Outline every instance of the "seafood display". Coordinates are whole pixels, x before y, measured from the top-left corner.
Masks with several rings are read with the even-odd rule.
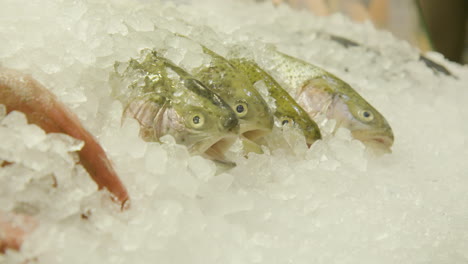
[[[193,77],[183,69],[167,59],[153,52],[145,58],[141,65],[135,60],[130,60],[129,67],[140,70],[137,77],[144,80],[135,81],[128,87],[133,91],[137,82],[144,83],[146,88],[138,89],[131,94],[121,97],[127,107],[126,114],[135,117],[140,123],[142,137],[148,141],[156,141],[164,134],[174,134],[178,142],[183,143],[192,149],[190,140],[182,140],[173,129],[160,129],[163,123],[170,123],[162,120],[158,112],[167,101],[161,98],[161,94],[180,91],[180,86],[187,86],[185,78],[193,80],[220,97],[231,107],[239,123],[239,134],[246,153],[250,152],[263,153],[259,145],[263,136],[271,132],[274,116],[278,126],[289,125],[301,130],[309,147],[322,136],[315,120],[320,116],[338,121],[336,128],[344,127],[350,130],[355,138],[372,147],[390,151],[394,138],[392,130],[385,118],[346,83],[324,70],[300,60],[279,52],[272,48],[265,52],[258,60],[271,66],[265,71],[253,59],[239,58],[224,58],[204,45],[198,44],[211,61],[207,64],[192,70]],[[261,80],[267,88],[269,97],[274,98],[273,106],[268,104],[254,85]],[[210,151],[217,154],[218,158],[210,157],[215,160],[224,160],[223,155],[232,143],[222,144],[224,150]],[[169,80],[165,67],[169,67],[179,75],[178,79]],[[286,91],[267,71],[286,83]],[[186,36],[175,34],[174,36],[197,43]],[[136,97],[139,103],[127,101]],[[153,89],[159,95],[154,98]],[[202,153],[206,148],[202,151],[193,151],[193,153]],[[300,74],[288,74],[296,71]],[[154,107],[148,107],[148,103]]]
[[[203,45],[201,45],[204,54],[209,55],[210,63],[193,70],[193,75],[160,54],[155,50],[146,49],[141,51],[140,58],[125,62],[116,62],[109,80],[113,88],[113,96],[124,104],[123,121],[128,117],[136,119],[140,126],[140,137],[146,141],[158,141],[165,135],[171,135],[177,143],[185,145],[192,155],[200,155],[230,167],[236,165],[224,156],[238,137],[242,142],[245,155],[249,152],[261,153],[262,137],[271,132],[275,121],[278,126],[293,126],[302,132],[309,147],[321,138],[320,129],[313,119],[320,115],[337,120],[338,126],[349,128],[356,139],[390,148],[393,143],[393,133],[385,118],[347,84],[322,69],[272,49],[258,61],[268,60],[273,67],[262,69],[253,59],[237,58],[226,59]],[[0,82],[0,103],[4,104],[9,112],[15,110],[27,113],[29,122],[37,124],[47,132],[62,132],[84,141],[84,147],[80,152],[81,162],[100,188],[107,188],[123,205],[129,198],[125,188],[115,174],[103,150],[90,134],[80,126],[77,118],[50,93],[36,81],[29,77],[8,69],[1,69]],[[268,92],[267,96],[273,98],[273,105],[269,105],[255,87],[256,82],[263,82]],[[4,247],[20,248],[19,235],[6,242]],[[284,89],[272,75],[285,82]]]
[[[191,146],[190,140],[182,139],[173,128],[166,127],[162,130],[161,125],[171,123],[161,119],[163,115],[157,113],[161,109],[165,109],[166,99],[160,95],[154,97],[154,93],[161,94],[179,91],[181,82],[186,86],[189,80],[199,85],[206,84],[207,88],[225,100],[236,114],[238,118],[230,117],[239,121],[241,136],[248,141],[253,142],[270,131],[273,124],[271,111],[280,124],[284,125],[290,122],[299,127],[304,134],[309,145],[321,138],[319,129],[313,119],[320,115],[339,121],[337,127],[345,127],[351,130],[355,138],[372,145],[377,143],[389,149],[392,145],[394,138],[392,130],[383,116],[347,84],[331,74],[317,67],[300,60],[278,52],[272,52],[268,60],[275,60],[277,66],[269,70],[275,73],[286,73],[279,77],[285,80],[288,85],[288,92],[280,86],[277,81],[257,65],[254,61],[243,59],[233,59],[229,61],[203,46],[204,53],[211,55],[212,61],[210,66],[196,70],[194,74],[200,81],[196,80],[181,68],[154,53],[149,54],[141,65],[134,59],[129,64],[130,68],[144,70],[137,75],[144,76],[145,87],[123,98],[139,98],[127,106],[126,115],[133,115],[142,125],[142,137],[147,141],[156,140],[164,134],[175,134],[178,141]],[[269,109],[267,104],[253,87],[256,82],[261,80],[265,82],[271,97],[275,98],[275,110]],[[169,80],[165,67],[169,67],[179,75],[180,80]],[[288,75],[293,71],[303,73],[302,75]],[[220,154],[225,151],[213,151]],[[231,144],[221,144],[227,147]],[[296,97],[296,101],[291,96]],[[193,152],[200,153],[205,151]],[[135,86],[135,82],[131,86]]]
[[[271,132],[275,117],[279,126],[290,125],[296,127],[303,133],[309,146],[321,138],[320,127],[313,121],[319,114],[338,121],[338,127],[342,126],[350,129],[354,137],[364,142],[385,146],[389,149],[393,143],[393,133],[385,118],[347,84],[324,70],[300,60],[276,51],[269,53],[267,59],[275,61],[272,68],[268,69],[272,74],[287,73],[278,76],[288,84],[286,90],[268,73],[252,60],[237,58],[228,60],[202,45],[204,53],[210,56],[211,60],[210,64],[194,70],[193,76],[185,70],[152,50],[142,50],[140,59],[131,59],[128,63],[115,63],[115,73],[111,74],[110,81],[113,85],[114,96],[125,105],[123,118],[130,117],[136,119],[140,125],[140,137],[146,141],[158,141],[164,135],[172,135],[177,143],[186,145],[192,154],[202,156],[224,164],[235,165],[224,156],[238,136],[241,139],[246,153],[251,152],[263,153],[258,143],[263,136]],[[31,78],[7,69],[1,69],[0,82],[0,103],[5,104],[9,112],[15,110],[28,113],[29,122],[37,124],[48,132],[60,132],[67,133],[85,142],[84,148],[80,151],[81,161],[100,188],[108,188],[123,205],[129,198],[125,188],[117,177],[103,151],[90,134],[79,125],[79,121],[42,86]],[[262,80],[268,90],[269,96],[274,99],[274,106],[272,110],[253,85]],[[6,247],[19,248],[21,242],[5,242]],[[288,74],[292,72],[301,73],[297,75]]]
[[[211,90],[225,100],[236,113],[240,124],[240,133],[244,139],[245,146],[251,150],[255,149],[253,142],[270,131],[273,124],[272,118],[274,114],[279,124],[284,125],[290,122],[299,128],[305,136],[309,146],[322,137],[315,120],[319,116],[324,116],[329,119],[336,119],[337,127],[344,127],[350,130],[355,138],[371,146],[389,151],[393,143],[394,138],[392,130],[385,118],[371,105],[346,83],[335,76],[315,66],[277,51],[273,48],[269,50],[258,60],[271,66],[266,70],[287,84],[284,88],[268,73],[259,66],[255,61],[241,58],[226,59],[215,53],[203,45],[203,52],[212,58],[211,64],[195,71],[194,75]],[[269,95],[275,99],[274,109],[271,109],[252,85],[259,81],[263,81],[268,89]],[[293,72],[298,74],[289,74]]]
[[[437,53],[427,53],[422,56],[441,65],[429,68],[419,60],[420,52],[406,43],[367,24],[359,25],[338,14],[323,18],[263,1],[199,1],[110,1],[104,5],[95,1],[19,1],[6,1],[0,11],[2,19],[0,62],[0,263],[175,263],[299,263],[322,262],[371,263],[378,259],[385,263],[417,263],[430,259],[444,263],[456,262],[465,251],[468,234],[453,231],[467,228],[465,203],[453,201],[468,201],[465,158],[467,152],[466,125],[462,122],[468,114],[462,103],[468,99],[466,68],[446,60]]]

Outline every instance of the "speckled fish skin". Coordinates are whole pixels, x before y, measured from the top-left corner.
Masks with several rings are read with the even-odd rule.
[[[233,65],[228,60],[203,46],[203,52],[211,57],[211,61],[210,65],[201,67],[193,71],[195,76],[214,92],[221,96],[231,107],[238,116],[240,125],[240,134],[250,140],[256,140],[271,132],[274,123],[273,116],[267,104],[260,94],[256,90],[245,75]]]
[[[124,115],[133,117],[140,122],[140,136],[147,141],[158,141],[161,136],[168,134],[172,135],[178,143],[186,145],[192,154],[202,154],[216,160],[222,160],[224,153],[235,140],[239,131],[238,119],[228,104],[219,96],[207,88],[199,81],[194,78],[188,73],[168,60],[160,56],[156,52],[145,50],[142,61],[132,59],[122,74],[115,74],[112,79],[116,80],[121,84],[120,88],[114,89],[115,96],[124,103],[125,108]],[[123,66],[116,63],[116,72]]]
[[[279,124],[286,124],[290,125],[292,124],[302,131],[306,139],[307,145],[312,145],[316,140],[321,139],[321,134],[318,126],[294,99],[279,85],[277,81],[262,69],[252,60],[242,58],[230,59],[230,61],[233,65],[244,72],[251,82],[253,84],[259,81],[263,81],[268,89],[269,95],[276,100],[275,101],[276,108],[274,114]]]
[[[268,68],[263,68],[274,76],[277,80],[281,80],[286,84],[284,87],[296,100],[313,119],[319,114],[323,114],[328,118],[337,120],[337,127],[341,126],[349,129],[352,133],[353,137],[365,143],[390,149],[394,141],[394,136],[391,128],[386,119],[372,106],[349,85],[337,77],[326,71],[309,63],[282,53],[273,48],[268,48],[262,58],[262,65],[268,65]]]

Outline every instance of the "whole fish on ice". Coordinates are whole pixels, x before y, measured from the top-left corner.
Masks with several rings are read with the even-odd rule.
[[[307,144],[312,145],[316,140],[321,139],[321,134],[318,126],[302,108],[278,83],[278,82],[262,69],[252,60],[241,58],[236,58],[229,61],[240,70],[244,72],[251,82],[253,84],[259,81],[263,81],[268,90],[269,95],[275,100],[275,106],[274,115],[280,125],[290,125],[295,126],[301,130],[305,137]]]
[[[336,127],[344,127],[349,129],[352,133],[353,137],[369,145],[381,147],[388,150],[393,145],[394,139],[393,131],[385,118],[371,105],[348,84],[332,74],[322,69],[304,61],[290,56],[280,52],[271,47],[266,49],[264,53],[257,60],[267,72],[271,73],[276,79],[281,81],[286,84],[284,87],[296,100],[310,116],[313,120],[320,114],[324,115],[329,119],[334,119],[338,122]]]
[[[274,123],[273,116],[266,102],[244,74],[226,59],[207,48],[202,46],[203,52],[211,57],[211,63],[207,66],[203,66],[194,70],[194,75],[210,89],[221,97],[229,104],[236,114],[239,120],[241,136],[250,141],[255,141],[261,138],[265,135],[271,132]]]
[[[225,101],[184,70],[167,59],[160,56],[155,51],[144,50],[140,61],[132,59],[126,64],[116,63],[116,73],[111,76],[115,95],[125,106],[124,116],[134,117],[140,124],[140,134],[145,141],[158,141],[161,136],[169,134],[175,138],[176,142],[187,146],[190,152],[194,154],[199,154],[218,161],[225,162],[224,152],[235,142],[239,129],[239,123],[236,115]]]

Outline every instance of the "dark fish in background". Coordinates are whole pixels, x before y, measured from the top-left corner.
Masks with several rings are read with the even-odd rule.
[[[456,78],[452,73],[443,66],[437,63],[432,60],[421,54],[420,55],[418,60],[422,62],[436,74],[442,74]],[[364,45],[360,44],[357,42],[338,36],[325,33],[321,33],[318,35],[328,36],[330,40],[334,41],[338,43],[347,48],[352,47],[365,47]],[[373,51],[373,52],[378,53],[378,51],[373,50],[370,48],[366,47],[366,49]]]

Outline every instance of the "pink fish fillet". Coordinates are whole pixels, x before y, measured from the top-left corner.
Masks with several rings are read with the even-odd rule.
[[[78,119],[65,105],[58,101],[55,95],[30,76],[13,70],[0,67],[0,104],[5,104],[8,113],[15,110],[25,113],[29,123],[33,123],[39,126],[48,133],[55,132],[68,134],[73,137],[84,141],[84,146],[79,152],[80,162],[88,172],[100,189],[107,188],[123,206],[128,204],[129,197],[126,189],[118,177],[104,151],[94,137],[83,127]]]

